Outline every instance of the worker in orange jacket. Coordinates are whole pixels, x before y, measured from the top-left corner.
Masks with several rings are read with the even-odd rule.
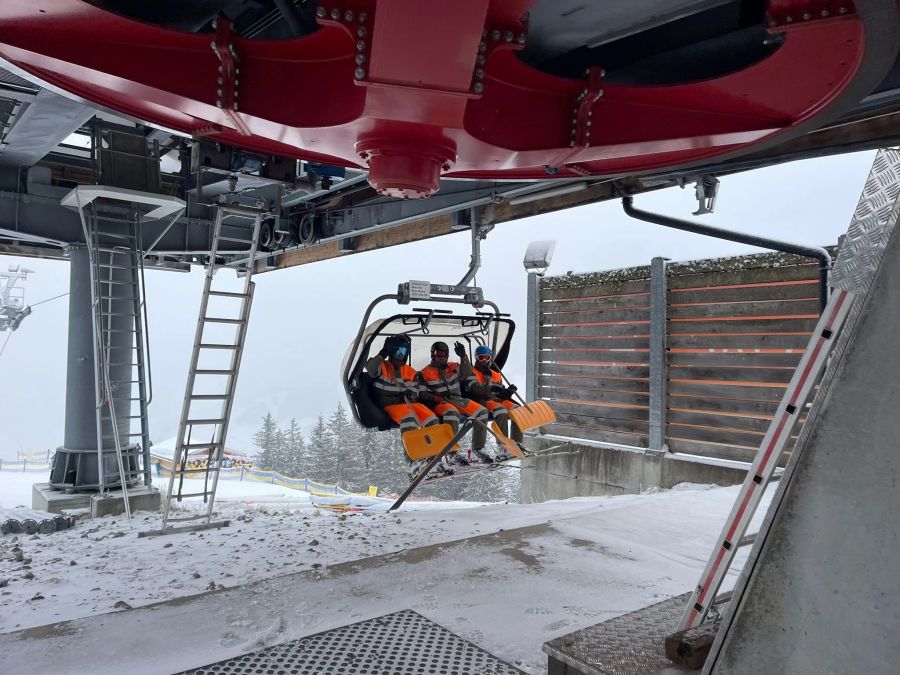
[[[462,396],[459,375],[460,364],[449,360],[449,348],[446,342],[438,341],[431,345],[431,363],[419,371],[416,378],[419,386],[418,400],[428,406],[440,417],[442,422],[450,424],[454,432],[458,431],[461,414],[481,421],[480,427],[488,422],[488,410],[477,403]],[[451,460],[458,464],[467,465],[476,458],[489,462],[493,459],[484,452],[480,454],[461,449],[452,454]],[[457,342],[454,349],[463,361],[467,361],[465,349],[461,343]]]
[[[416,370],[406,362],[410,352],[408,339],[400,335],[387,336],[381,351],[366,362],[366,370],[374,385],[374,400],[399,427],[402,432],[438,424],[438,418],[429,408],[418,402],[418,386],[416,382]],[[408,458],[410,478],[414,478],[429,460],[413,460]],[[449,459],[445,456],[435,469],[437,473],[453,474]]]
[[[511,399],[513,394],[517,389],[514,384],[504,388],[500,373],[492,368],[492,349],[485,345],[479,345],[475,351],[475,363],[474,368],[466,362],[462,365],[461,375],[467,387],[467,393],[472,400],[486,407],[502,432],[508,436],[521,447],[523,439],[523,434],[516,424],[509,419],[508,411],[518,407]],[[473,428],[473,452],[477,454],[484,451],[486,440],[486,430],[480,425]],[[501,447],[493,461],[502,461],[512,457],[509,453]]]

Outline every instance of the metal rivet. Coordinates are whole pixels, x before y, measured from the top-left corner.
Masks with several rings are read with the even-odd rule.
[[[804,12],[803,15],[802,14],[804,20],[810,20],[811,18],[811,13],[807,12]]]
[[[478,52],[482,53],[486,51],[486,44],[483,42],[479,44]]]
[[[504,40],[508,43],[512,42],[514,38],[514,33],[513,35],[512,31],[507,31],[504,36]]]
[[[359,17],[359,21],[363,23],[367,21],[368,16],[366,12],[360,12]]]
[[[222,89],[217,89],[217,96],[222,96]]]
[[[478,79],[483,79],[485,74],[485,73],[484,69],[479,68],[475,70],[475,77]]]
[[[366,58],[365,54],[357,54],[355,58],[356,63],[357,65],[361,65],[365,62]]]
[[[327,10],[323,7],[319,6],[316,11],[317,16],[320,18],[324,18]]]
[[[236,68],[235,70],[235,74],[237,77],[240,73],[240,72],[239,68]]]
[[[362,68],[357,68],[354,73],[355,79],[360,80],[364,78],[366,73],[364,69]]]
[[[333,10],[332,8],[330,15],[333,20],[338,20],[340,17],[340,11],[338,8],[334,8]]]
[[[526,40],[526,34],[524,33],[520,33],[517,37],[517,42],[520,44],[525,44]]]
[[[590,127],[592,125],[592,121],[590,119],[586,121],[586,126]]]
[[[354,18],[354,14],[353,10],[348,10],[345,12],[344,17],[347,22],[351,22]]]
[[[236,89],[233,94],[234,98],[238,98],[239,94],[239,93]]]
[[[474,88],[475,93],[482,93],[484,89],[484,86],[482,82],[476,82],[474,85],[473,90]]]
[[[791,15],[787,15],[785,20],[786,20],[787,23],[791,23],[793,20],[792,16]]]
[[[496,41],[500,39],[501,35],[500,31],[496,29],[494,29],[491,33],[491,38]]]
[[[356,47],[358,51],[362,51],[365,50],[366,46],[366,42],[362,40],[361,40],[357,42]]]
[[[821,12],[821,16],[824,17],[828,17],[830,13],[829,12],[827,9],[823,9]]]
[[[236,100],[233,105],[233,108],[236,112],[239,108],[238,103]]]
[[[222,83],[223,85],[223,79],[222,77],[218,77],[217,80],[217,84],[221,85]]]
[[[839,12],[840,14],[844,14],[848,11],[846,7],[841,7],[839,8]]]
[[[478,55],[476,59],[476,63],[479,65],[484,65],[486,61],[486,59],[484,55]]]
[[[357,31],[357,36],[361,38],[366,36],[367,32],[366,28],[362,26],[360,26]]]

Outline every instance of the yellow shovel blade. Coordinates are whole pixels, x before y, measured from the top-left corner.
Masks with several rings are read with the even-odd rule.
[[[409,430],[402,433],[402,442],[408,456],[413,460],[424,459],[436,455],[452,440],[455,435],[452,428],[449,424],[439,424],[427,427]],[[458,443],[451,448],[451,452],[459,449]]]
[[[545,400],[537,400],[509,411],[509,416],[516,425],[523,431],[550,424],[556,421],[556,415]]]
[[[502,432],[496,422],[492,421],[491,424],[491,429],[497,440],[507,452],[516,457],[520,458],[524,457],[524,454],[515,442],[514,442]]]

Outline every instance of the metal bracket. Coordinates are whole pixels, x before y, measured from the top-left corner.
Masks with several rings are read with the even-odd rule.
[[[248,136],[252,135],[251,130],[238,114],[239,106],[239,58],[235,47],[232,41],[231,23],[223,17],[215,19],[216,39],[209,44],[221,64],[217,67],[216,84],[216,106],[222,110],[233,124],[237,132],[241,135]]]
[[[570,147],[582,147],[587,148],[591,146],[592,109],[596,103],[604,94],[603,85],[604,69],[596,66],[587,69],[587,84],[576,99],[573,113],[570,143]]]
[[[695,195],[698,202],[698,209],[691,213],[696,216],[713,213],[720,182],[715,176],[708,174],[698,178],[695,185]]]

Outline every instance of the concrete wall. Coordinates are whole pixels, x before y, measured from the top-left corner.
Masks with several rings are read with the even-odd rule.
[[[669,488],[681,482],[726,485],[738,484],[744,480],[746,469],[721,463],[700,462],[669,454],[660,455],[640,449],[615,448],[575,440],[556,452],[526,460],[535,470],[522,470],[520,498],[523,503],[537,502],[579,496],[603,496],[638,493],[649,488]],[[538,437],[528,440],[528,445],[540,451],[567,442],[553,437]]]
[[[900,440],[900,352],[897,345],[900,315],[900,232],[895,231],[876,281],[862,310],[855,334],[820,393],[821,412],[805,443],[800,443],[788,468],[790,479],[783,481],[782,496],[751,556],[752,563],[738,587],[737,608],[719,639],[721,649],[712,653],[706,667],[716,673],[863,673],[870,675],[900,672]]]

